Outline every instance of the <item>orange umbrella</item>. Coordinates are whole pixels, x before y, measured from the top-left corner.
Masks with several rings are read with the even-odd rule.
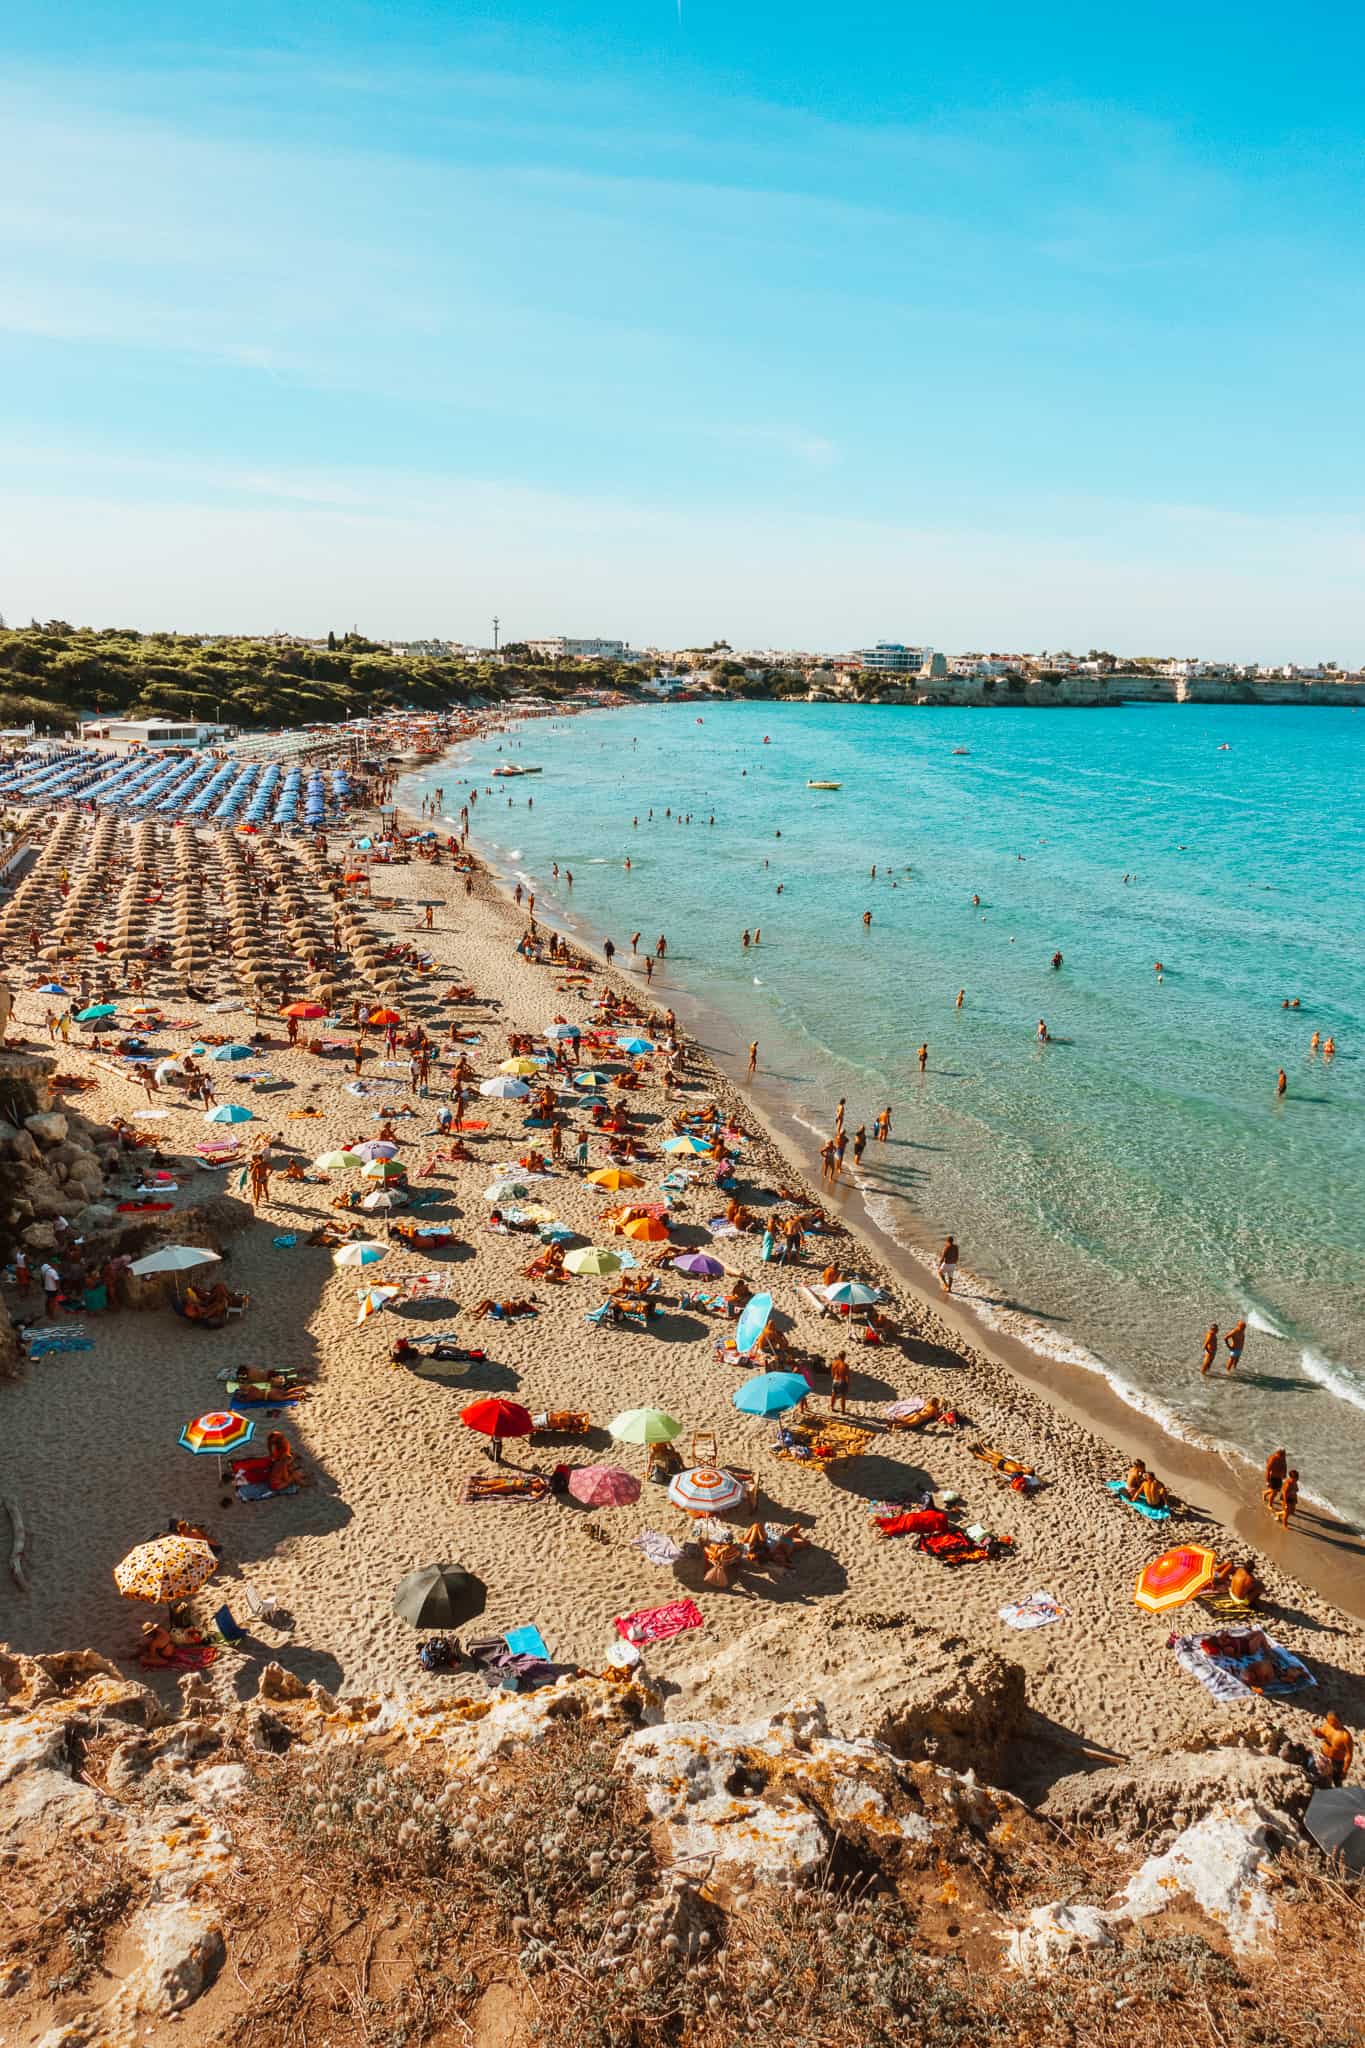
[[[644,1181],[638,1176],[624,1168],[609,1168],[598,1170],[586,1176],[589,1182],[612,1190],[644,1186]]]
[[[634,1239],[655,1242],[666,1241],[669,1236],[668,1230],[663,1223],[653,1218],[644,1217],[630,1221],[624,1227],[624,1234]]]
[[[285,1016],[303,1019],[319,1019],[328,1014],[323,1006],[315,1002],[299,1001],[288,1006],[280,1013]]]
[[[1148,1612],[1163,1613],[1188,1602],[1213,1583],[1218,1560],[1212,1550],[1196,1545],[1180,1545],[1169,1549],[1143,1567],[1137,1578],[1134,1596],[1136,1605]]]
[[[370,1013],[368,1019],[369,1024],[382,1026],[395,1025],[401,1022],[400,1014],[390,1008],[380,1008]]]

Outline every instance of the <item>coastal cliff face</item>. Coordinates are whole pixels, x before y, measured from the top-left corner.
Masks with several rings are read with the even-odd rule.
[[[478,2048],[524,2048],[549,2037],[601,2048],[694,2048],[723,2038],[836,2046],[1035,2040],[1137,2042],[1176,2024],[1185,2043],[1288,2042],[1291,2000],[1311,2000],[1328,2038],[1346,2043],[1360,1932],[1295,1845],[1302,1775],[1252,1750],[1224,1750],[1130,1775],[1122,1826],[1074,1793],[1063,1821],[916,1750],[913,1700],[900,1717],[903,1753],[857,1728],[835,1733],[821,1703],[807,1699],[752,1723],[668,1722],[653,1687],[578,1674],[530,1694],[442,1702],[334,1697],[267,1663],[254,1698],[216,1705],[200,1675],[183,1677],[175,1705],[90,1652],[25,1658],[0,1651],[0,1852],[8,1909],[0,1937],[0,1995],[7,2039],[26,2048],[127,2048],[188,2011],[203,2042],[474,2042]]]

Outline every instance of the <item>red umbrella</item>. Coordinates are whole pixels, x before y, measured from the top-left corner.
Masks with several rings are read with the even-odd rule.
[[[497,1396],[489,1396],[474,1402],[462,1411],[461,1419],[467,1427],[487,1436],[498,1439],[530,1435],[533,1429],[533,1421],[530,1412],[520,1404]]]
[[[283,1016],[304,1019],[319,1019],[328,1014],[323,1006],[314,1002],[300,1001],[286,1007],[281,1013]]]

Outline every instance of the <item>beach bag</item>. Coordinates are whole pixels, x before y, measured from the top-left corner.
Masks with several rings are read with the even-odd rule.
[[[461,1652],[458,1640],[452,1637],[437,1636],[423,1642],[418,1648],[418,1660],[424,1670],[433,1673],[450,1671],[461,1659]]]

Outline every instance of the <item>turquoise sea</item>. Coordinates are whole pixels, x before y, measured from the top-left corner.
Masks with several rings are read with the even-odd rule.
[[[659,998],[682,985],[729,1022],[729,1050],[760,1040],[764,1088],[822,1137],[845,1093],[851,1130],[890,1103],[895,1142],[869,1147],[862,1177],[875,1217],[916,1252],[953,1230],[978,1311],[1051,1355],[1089,1367],[1183,1434],[1255,1456],[1283,1442],[1310,1492],[1357,1517],[1365,1502],[1365,712],[1181,706],[1047,712],[738,704],[660,706],[533,722],[479,744],[407,789],[410,800],[441,783],[451,818],[474,786],[473,839],[498,867],[536,887],[539,909],[591,942],[669,939]],[[1245,1313],[1253,1328],[1240,1375],[1199,1377],[1201,1332]],[[502,760],[540,765],[535,781],[489,782]],[[1309,1052],[1314,1030],[1340,1047],[1331,1063]],[[807,789],[810,777],[840,781],[837,793]]]

